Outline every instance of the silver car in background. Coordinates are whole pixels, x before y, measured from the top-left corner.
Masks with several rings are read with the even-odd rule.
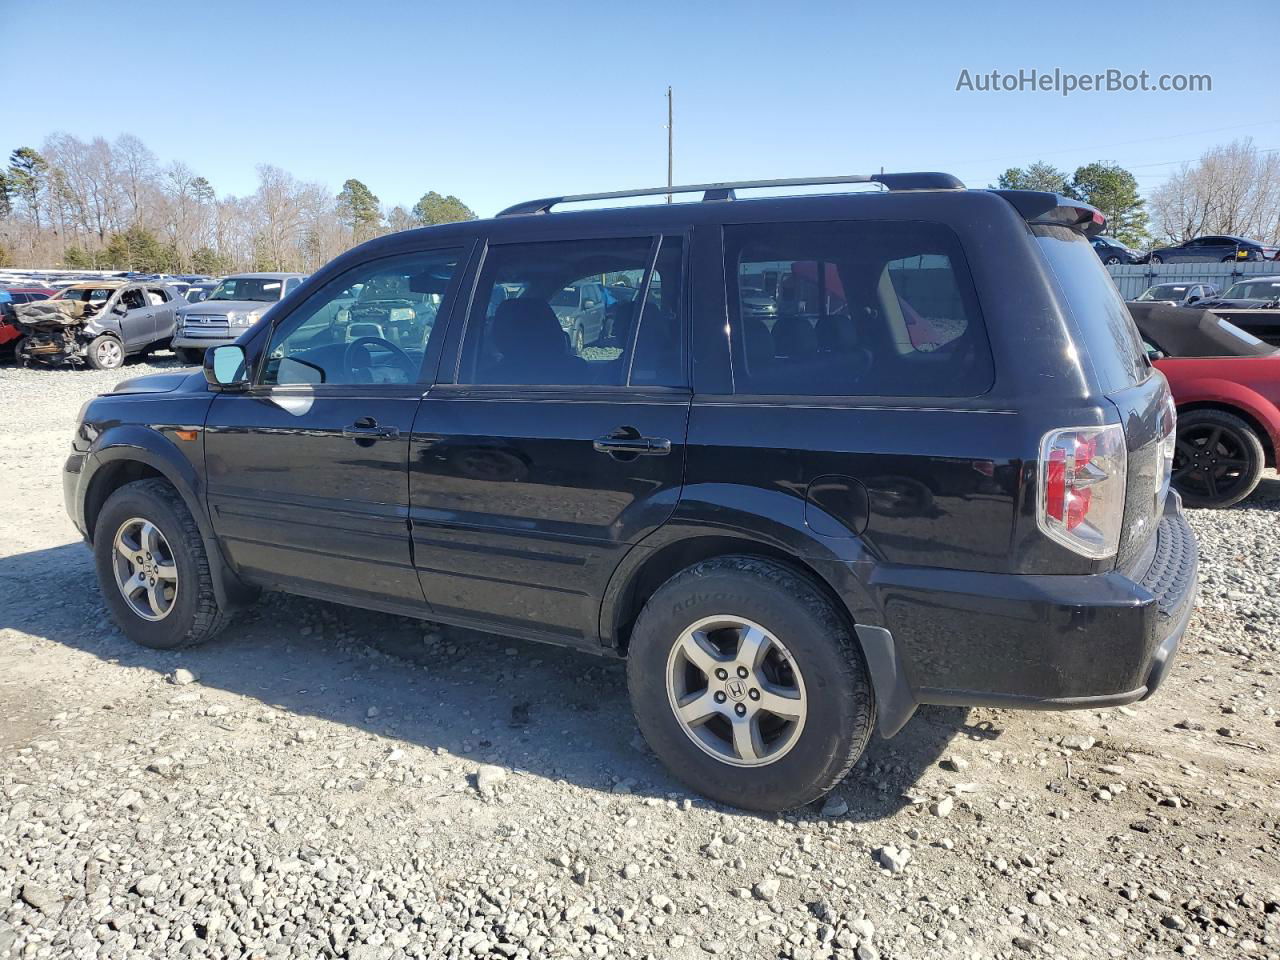
[[[234,341],[274,305],[298,287],[307,276],[301,273],[246,273],[225,277],[205,300],[179,308],[172,344],[182,362],[197,364],[202,362],[204,351],[210,347]]]

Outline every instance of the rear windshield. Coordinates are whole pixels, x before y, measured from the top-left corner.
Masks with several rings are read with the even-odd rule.
[[[1103,390],[1108,393],[1120,390],[1142,381],[1148,376],[1149,365],[1140,337],[1128,309],[1110,277],[1085,237],[1070,227],[1036,224],[1032,229],[1037,241],[1058,281],[1083,342],[1079,345],[1096,372]]]

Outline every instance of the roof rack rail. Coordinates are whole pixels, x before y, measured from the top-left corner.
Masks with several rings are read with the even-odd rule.
[[[503,210],[496,215],[500,217],[519,215],[549,213],[554,206],[566,203],[702,192],[704,201],[735,200],[735,190],[837,184],[878,183],[892,191],[921,190],[951,190],[964,189],[964,184],[953,175],[936,172],[914,172],[775,179],[669,186],[544,198],[518,203]]]

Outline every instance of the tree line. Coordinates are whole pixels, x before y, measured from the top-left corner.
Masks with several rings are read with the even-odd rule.
[[[455,196],[428,191],[410,208],[400,205],[386,207],[364,182],[349,178],[337,194],[324,184],[301,181],[280,167],[264,164],[257,167],[257,190],[248,196],[219,195],[210,182],[179,160],[163,166],[141,139],[128,133],[112,141],[99,137],[86,141],[61,132],[48,137],[39,150],[25,146],[11,151],[7,167],[0,169],[0,266],[133,270],[149,272],[219,274],[247,270],[311,272],[344,251],[377,235],[428,225],[476,218],[472,210]]]
[[[1184,163],[1144,201],[1133,173],[1116,164],[1094,163],[1079,167],[1071,175],[1044,161],[1006,170],[994,185],[1002,189],[1044,190],[1063,194],[1095,206],[1108,217],[1107,234],[1133,247],[1143,248],[1154,241],[1178,243],[1201,235],[1228,234],[1275,243],[1280,242],[1280,151],[1259,151],[1249,138],[1209,149],[1194,163]]]

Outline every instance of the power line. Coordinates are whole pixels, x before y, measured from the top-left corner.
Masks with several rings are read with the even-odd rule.
[[[1273,120],[1194,131],[1188,131],[1176,134],[1122,141],[1099,145],[1074,147],[1048,151],[1038,151],[1038,156],[1049,156],[1088,151],[1105,150],[1113,147],[1176,139],[1191,136],[1203,135],[1231,130],[1245,129],[1280,123],[1280,120]],[[1003,157],[989,158],[962,162],[968,163],[997,163],[1022,158],[1008,155]]]

